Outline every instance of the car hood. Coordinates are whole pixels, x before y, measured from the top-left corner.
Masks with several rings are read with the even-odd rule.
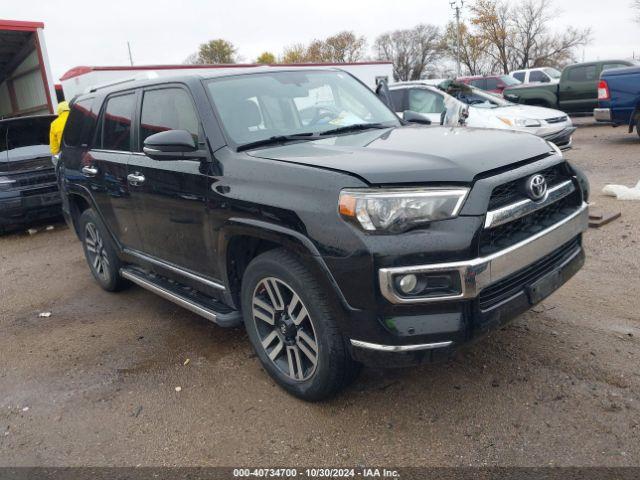
[[[252,156],[325,168],[355,174],[371,184],[383,184],[437,182],[470,183],[481,173],[500,168],[550,152],[550,148],[543,139],[524,133],[463,127],[454,128],[434,126],[406,126],[384,130],[371,130],[359,133],[254,150],[246,153]]]
[[[544,107],[515,104],[514,105],[489,109],[485,109],[498,116],[511,119],[520,118],[526,118],[540,120],[551,119],[561,117],[567,117],[566,113],[559,110]],[[480,110],[480,108],[476,108],[476,110]]]
[[[33,145],[0,152],[0,172],[2,173],[29,170],[35,170],[48,168],[52,168],[50,149],[48,145]]]

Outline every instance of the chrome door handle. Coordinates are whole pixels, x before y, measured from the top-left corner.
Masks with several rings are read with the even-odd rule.
[[[81,172],[87,177],[93,177],[97,175],[99,170],[95,167],[89,166],[83,166]]]
[[[130,185],[135,186],[139,185],[145,181],[145,177],[141,174],[136,172],[137,173],[127,175],[127,179]]]

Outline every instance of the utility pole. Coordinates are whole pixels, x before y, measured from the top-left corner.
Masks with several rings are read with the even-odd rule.
[[[452,0],[449,2],[451,8],[455,11],[456,25],[456,59],[457,67],[456,71],[457,73],[457,77],[461,76],[460,48],[461,43],[460,32],[460,18],[462,9],[464,5],[464,0]]]
[[[133,66],[134,65],[132,57],[131,49],[129,41],[127,41],[128,52],[131,66]]]

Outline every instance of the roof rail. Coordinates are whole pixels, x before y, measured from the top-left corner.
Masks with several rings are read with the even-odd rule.
[[[137,80],[158,78],[158,74],[152,71],[150,72],[146,72],[127,79],[122,79],[112,82],[98,85],[87,88],[84,93],[93,93],[99,90],[123,84],[135,81]]]

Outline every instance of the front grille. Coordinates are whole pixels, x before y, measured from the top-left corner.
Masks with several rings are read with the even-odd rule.
[[[482,232],[480,239],[480,254],[483,256],[491,254],[504,249],[526,239],[539,232],[559,222],[575,211],[577,207],[581,205],[581,199],[579,189],[571,194],[551,204],[524,217]]]
[[[577,237],[534,263],[494,284],[484,289],[478,297],[478,305],[481,310],[486,310],[512,297],[526,287],[556,268],[572,255],[580,245],[579,237]]]
[[[567,116],[559,116],[561,117],[556,117],[545,119],[546,122],[550,124],[561,123],[566,121],[567,120]]]
[[[529,176],[514,180],[498,186],[493,189],[490,199],[488,209],[493,210],[516,202],[527,198],[524,192],[524,183]],[[570,178],[571,176],[568,171],[565,163],[561,163],[538,172],[545,176],[548,187],[552,187]]]
[[[54,183],[56,182],[56,176],[54,171],[55,170],[51,169],[45,172],[32,173],[28,173],[13,175],[9,178],[15,179],[16,183],[12,185],[16,188],[23,188],[34,187],[45,184]]]
[[[58,186],[56,185],[47,186],[38,188],[29,189],[22,192],[22,196],[25,197],[35,196],[47,194],[54,193],[58,191]]]

